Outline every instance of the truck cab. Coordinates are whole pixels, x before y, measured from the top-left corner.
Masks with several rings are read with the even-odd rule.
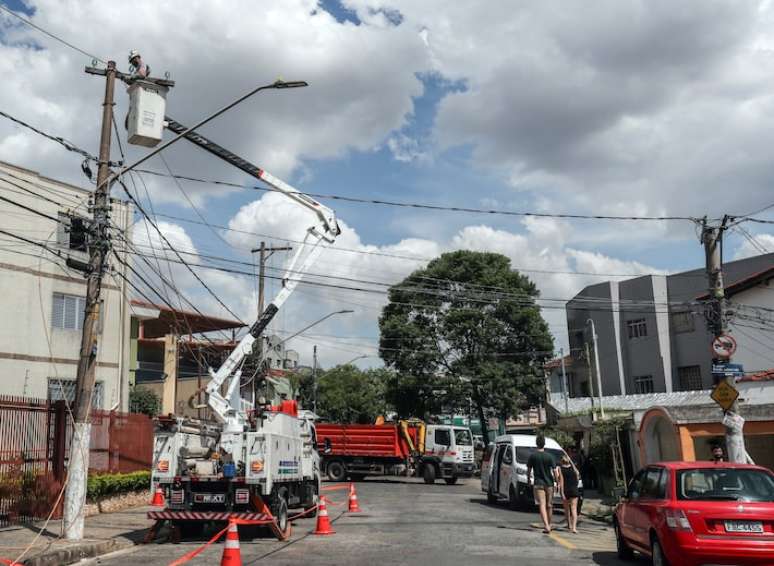
[[[473,436],[469,428],[465,427],[449,425],[427,425],[425,435],[424,452],[420,460],[420,471],[425,483],[431,484],[438,478],[442,478],[447,484],[451,485],[457,482],[458,478],[470,478],[475,471]]]

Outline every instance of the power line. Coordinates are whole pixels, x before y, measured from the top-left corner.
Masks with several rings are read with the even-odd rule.
[[[567,213],[547,213],[490,209],[484,209],[469,207],[455,207],[423,203],[390,201],[375,199],[369,199],[332,194],[303,192],[309,196],[317,198],[336,200],[361,204],[367,204],[398,207],[426,209],[440,211],[523,217],[595,220],[642,221],[685,221],[698,222],[699,218],[684,216],[626,216],[604,215],[590,215]],[[209,184],[214,184],[267,192],[281,192],[271,187],[255,186],[246,186],[225,181],[209,180],[188,176],[172,175],[176,178]],[[168,174],[155,171],[142,169],[140,172],[168,178]]]
[[[27,25],[70,48],[107,66],[107,63],[100,58],[94,55],[89,53],[58,36],[50,32],[15,12],[0,4],[0,9],[23,22]]]

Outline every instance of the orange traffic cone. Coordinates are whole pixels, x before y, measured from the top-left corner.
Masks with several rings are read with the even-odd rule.
[[[240,547],[237,525],[235,521],[230,520],[228,529],[226,536],[224,548],[221,561],[221,566],[242,566]]]
[[[354,485],[353,483],[350,484],[349,501],[348,512],[357,513],[363,511],[359,507],[358,500]]]
[[[150,505],[158,507],[165,507],[165,498],[161,487],[157,483],[156,489],[152,498]]]
[[[324,497],[320,497],[319,501],[316,528],[313,534],[318,535],[328,535],[335,534],[335,531],[333,530],[329,519]]]

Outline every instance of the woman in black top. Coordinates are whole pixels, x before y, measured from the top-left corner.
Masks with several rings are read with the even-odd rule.
[[[561,459],[559,468],[560,472],[559,478],[560,482],[560,491],[562,495],[564,510],[568,528],[573,533],[577,533],[577,505],[579,494],[578,488],[579,478],[579,474],[577,469],[568,456],[564,455]]]

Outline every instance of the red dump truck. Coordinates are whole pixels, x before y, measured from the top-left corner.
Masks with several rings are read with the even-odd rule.
[[[426,425],[420,422],[401,422],[370,425],[352,425],[317,423],[316,428],[318,445],[325,448],[321,452],[321,470],[331,481],[360,480],[369,475],[415,475],[423,477],[426,483],[433,483],[437,477],[452,485],[459,479],[471,477],[475,470],[472,434],[467,427],[448,425]]]

